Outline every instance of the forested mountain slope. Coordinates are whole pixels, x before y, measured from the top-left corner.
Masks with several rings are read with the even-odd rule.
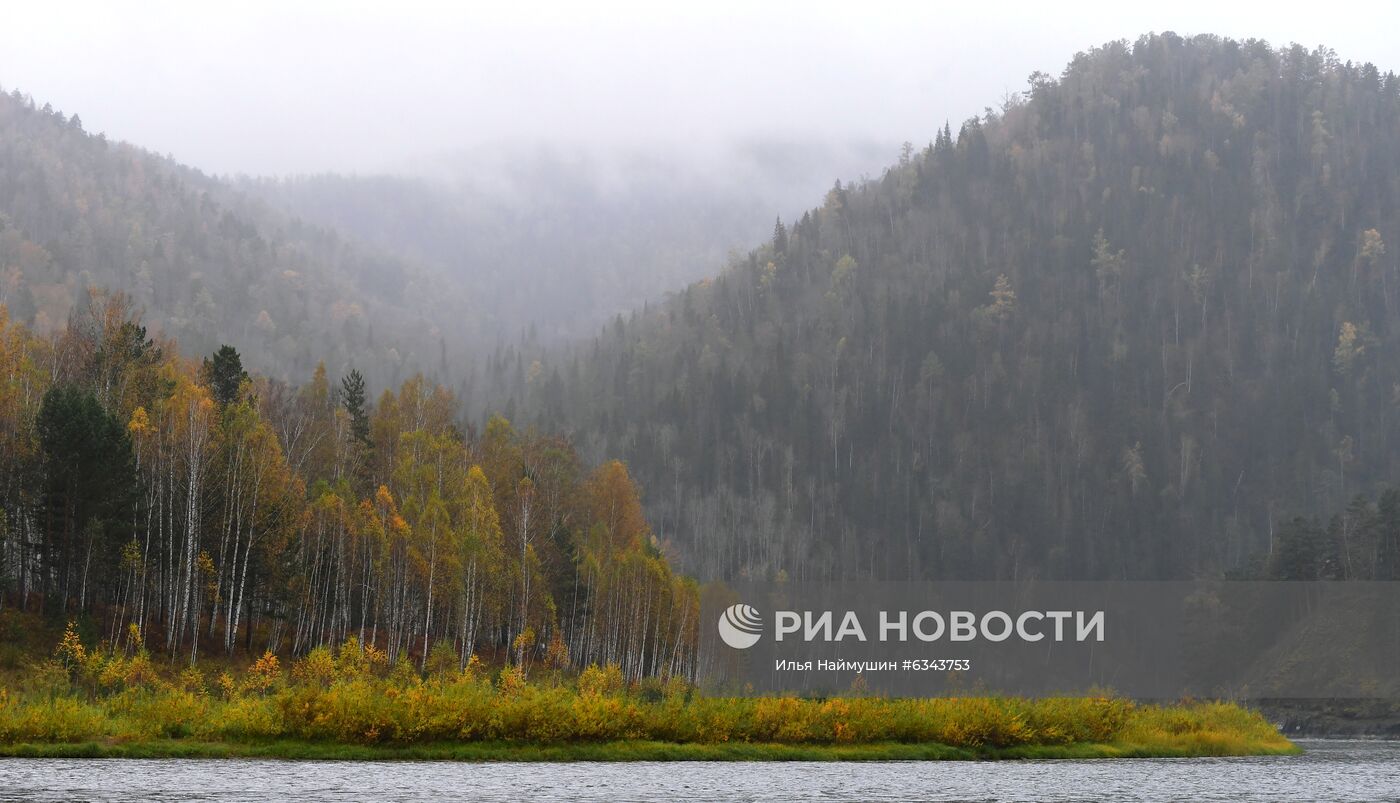
[[[532,329],[544,343],[589,337],[612,316],[646,304],[711,273],[735,251],[745,251],[768,234],[775,217],[801,210],[838,176],[857,176],[881,166],[896,150],[867,144],[757,143],[692,152],[575,150],[543,146],[483,147],[434,160],[405,175],[320,175],[240,181],[240,188],[296,216],[441,270],[469,289],[483,318],[480,326],[508,341]]]
[[[874,181],[833,189],[821,205],[718,276],[609,328],[590,345],[567,355],[499,354],[491,366],[504,406],[521,405],[540,421],[569,421],[586,451],[625,457],[643,484],[653,526],[701,577],[743,573],[763,577],[1183,577],[1245,567],[1270,551],[1276,522],[1291,513],[1343,508],[1351,495],[1400,478],[1400,327],[1400,245],[1400,78],[1320,51],[1166,33],[1077,55],[1058,79],[1038,74],[1020,102],[939,136]]]
[[[303,379],[323,359],[336,370],[354,363],[379,382],[398,381],[417,367],[439,369],[447,342],[465,343],[473,332],[459,292],[445,291],[444,278],[407,261],[355,245],[342,236],[298,222],[236,192],[219,181],[138,148],[84,132],[80,119],[35,104],[17,92],[0,94],[0,300],[13,318],[43,332],[59,331],[92,286],[127,292],[145,311],[146,323],[196,353],[207,353],[222,343],[238,344],[256,367],[285,378]]]

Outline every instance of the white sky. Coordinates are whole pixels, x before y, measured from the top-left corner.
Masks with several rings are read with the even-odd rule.
[[[0,84],[81,116],[87,129],[131,141],[217,174],[389,170],[437,154],[507,141],[613,147],[705,148],[751,138],[927,142],[944,119],[959,121],[1021,89],[1034,69],[1058,74],[1073,53],[1108,40],[1167,30],[1327,45],[1346,58],[1400,71],[1400,4],[1172,2],[1150,4],[1017,2],[893,4],[860,0],[784,3],[581,2],[550,4],[497,0],[491,3],[219,2],[84,3],[0,0]]]

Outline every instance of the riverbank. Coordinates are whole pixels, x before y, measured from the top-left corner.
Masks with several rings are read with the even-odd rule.
[[[1288,753],[1296,749],[1262,714],[1230,703],[1193,701],[1170,705],[1141,703],[1109,695],[1045,698],[982,696],[896,700],[860,693],[827,698],[714,696],[677,678],[628,681],[618,666],[590,666],[577,674],[538,668],[530,677],[516,665],[490,670],[473,656],[462,669],[450,661],[422,670],[402,660],[390,665],[379,651],[350,641],[334,652],[320,647],[286,667],[270,652],[241,670],[223,666],[213,678],[197,667],[161,669],[149,656],[85,651],[70,632],[52,659],[37,660],[8,690],[0,685],[0,755],[72,757],[260,757],[298,759],[431,759],[477,761],[798,760],[898,760],[1232,756]]]
[[[401,746],[372,746],[284,741],[248,744],[216,743],[171,739],[124,743],[80,742],[76,743],[0,745],[0,758],[228,759],[237,758],[331,761],[606,762],[647,761],[917,761],[1150,758],[1299,754],[1302,750],[1286,740],[1253,742],[1246,745],[1184,739],[1175,744],[1087,743],[966,748],[937,744],[878,743],[855,745],[798,745],[771,743],[690,744],[635,740],[587,744],[534,745],[507,742],[443,743]]]
[[[1297,699],[1293,700],[1259,700],[1253,705],[1285,735],[1295,738],[1368,739],[1400,740],[1400,700],[1388,699],[1326,699],[1318,700]]]
[[[295,687],[262,696],[237,696],[228,701],[171,690],[126,694],[97,702],[67,697],[22,701],[0,697],[0,756],[42,758],[264,758],[296,760],[605,761],[828,761],[1082,759],[1284,755],[1299,749],[1258,713],[1228,703],[1196,702],[1165,706],[1105,697],[1031,699],[990,697],[933,699],[835,698],[831,699],[678,697],[649,699],[623,689],[605,692],[531,686],[503,690],[480,680],[427,681],[406,690],[366,684],[320,688]]]

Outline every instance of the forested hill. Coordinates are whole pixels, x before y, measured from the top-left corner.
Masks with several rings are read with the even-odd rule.
[[[838,176],[855,176],[877,170],[896,148],[863,143],[753,142],[685,151],[516,145],[482,146],[430,161],[410,175],[347,176],[331,174],[242,181],[238,187],[294,215],[439,269],[475,293],[482,329],[507,341],[532,329],[545,344],[590,337],[614,315],[646,304],[711,273],[734,252],[746,250],[767,235],[775,216],[803,209]]]
[[[83,305],[88,287],[126,291],[145,312],[145,322],[194,353],[207,353],[222,343],[237,343],[254,366],[284,378],[305,379],[322,359],[336,371],[355,364],[380,385],[404,379],[416,368],[440,370],[446,343],[466,343],[473,333],[459,292],[444,292],[443,277],[405,260],[352,243],[341,236],[303,224],[233,190],[221,182],[144,150],[85,132],[78,114],[68,117],[15,92],[0,92],[0,300],[13,318],[43,332],[61,331],[74,307]]]
[[[617,323],[573,355],[500,355],[492,368],[512,401],[544,421],[568,420],[588,452],[624,456],[643,484],[654,528],[700,576],[743,573],[763,577],[1186,577],[1248,567],[1268,554],[1276,522],[1290,513],[1341,509],[1354,494],[1400,478],[1400,331],[1394,319],[1400,306],[1400,78],[1320,51],[1164,33],[1077,55],[1058,79],[1037,74],[1022,99],[911,151],[876,181],[833,189],[822,203],[713,280],[692,285],[671,302]]]
[[[693,197],[679,188],[660,197],[636,187],[617,198],[602,194],[582,176],[559,172],[538,175],[527,199],[497,189],[458,188],[410,177],[325,175],[246,182],[242,187],[295,215],[443,269],[491,300],[482,328],[508,341],[531,329],[547,343],[587,337],[612,316],[706,275],[733,250],[756,243],[773,220],[771,214],[760,214],[747,203],[691,203]]]

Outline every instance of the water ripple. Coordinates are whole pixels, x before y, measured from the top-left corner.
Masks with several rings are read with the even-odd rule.
[[[291,800],[300,803],[533,800],[614,801],[681,799],[688,801],[912,800],[1012,802],[1017,801],[1400,801],[1400,742],[1321,740],[1300,742],[1309,751],[1303,756],[1259,758],[980,762],[776,763],[576,763],[320,762],[261,760],[136,760],[0,759],[0,801],[91,801],[101,803],[136,801],[254,801]]]

